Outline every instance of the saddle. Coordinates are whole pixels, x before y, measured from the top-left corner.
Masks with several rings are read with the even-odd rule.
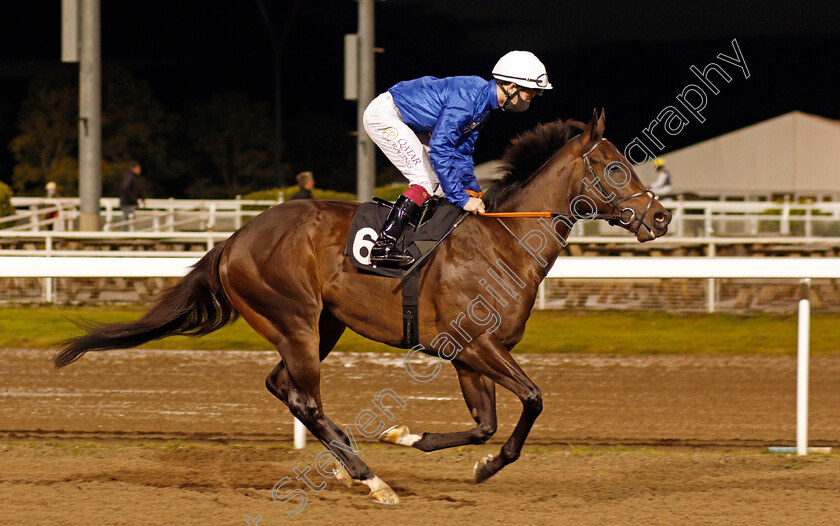
[[[394,203],[374,198],[374,202],[364,203],[360,205],[353,217],[346,244],[345,253],[358,272],[371,273],[390,278],[402,278],[403,326],[403,348],[411,348],[419,343],[418,293],[419,275],[417,271],[441,242],[458,226],[468,214],[444,198],[432,198],[425,203],[417,223],[409,223],[402,235],[397,241],[397,246],[413,256],[415,263],[407,268],[388,267],[372,264],[369,259],[370,251]]]
[[[369,259],[370,249],[374,244],[385,221],[394,203],[374,197],[374,202],[363,203],[358,208],[353,218],[346,243],[345,252],[354,266],[363,271],[387,277],[402,278],[414,273],[430,252],[453,230],[453,226],[465,212],[444,198],[431,198],[424,204],[417,223],[409,223],[402,235],[397,241],[397,247],[414,256],[415,264],[407,268],[400,268],[371,264]]]

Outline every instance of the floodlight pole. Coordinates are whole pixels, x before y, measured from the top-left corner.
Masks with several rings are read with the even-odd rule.
[[[368,104],[373,100],[375,92],[374,43],[374,0],[358,0],[358,61],[359,67],[358,74],[359,84],[357,106],[357,196],[360,201],[367,201],[373,196],[375,183],[375,146],[364,130],[363,115]]]
[[[272,44],[274,60],[274,150],[273,154],[274,164],[275,182],[278,188],[282,188],[286,185],[282,167],[282,60],[283,40],[282,35],[277,33],[266,9],[263,0],[258,0],[256,2],[268,30]],[[293,15],[289,20],[294,19]]]
[[[274,159],[275,177],[278,188],[285,188],[285,180],[282,167],[282,73],[281,46],[275,42],[274,47],[274,79],[275,87],[274,116]],[[283,195],[281,190],[280,195]]]
[[[95,231],[100,229],[100,200],[102,191],[101,180],[101,64],[100,19],[100,0],[79,0],[81,24],[80,41],[80,68],[79,101],[80,105],[79,122],[79,176],[80,218],[79,229],[83,231]]]

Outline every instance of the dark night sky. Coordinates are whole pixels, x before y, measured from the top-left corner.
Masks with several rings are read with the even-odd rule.
[[[719,85],[721,94],[709,96],[703,125],[693,120],[679,136],[666,138],[666,152],[794,109],[840,119],[840,102],[836,71],[840,62],[840,6],[835,2],[733,2],[718,0],[699,2],[606,2],[449,0],[391,0],[377,3],[376,44],[386,50],[377,57],[377,92],[400,80],[426,75],[488,74],[498,57],[509,49],[534,50],[546,65],[555,91],[535,102],[529,112],[519,115],[495,114],[478,140],[476,162],[497,157],[512,134],[557,117],[586,119],[595,106],[607,109],[607,137],[621,146],[633,139],[689,83],[699,83],[688,68],[718,61],[733,77],[732,83]],[[171,109],[217,92],[242,91],[257,99],[273,100],[273,64],[269,37],[255,0],[226,1],[102,1],[103,62],[122,65],[150,83],[157,97]],[[296,122],[328,116],[352,130],[355,126],[355,105],[342,99],[343,35],[357,30],[356,3],[351,0],[314,1],[264,0],[276,28],[284,34],[284,137],[295,134]],[[0,151],[14,134],[14,120],[25,87],[32,75],[60,66],[60,0],[5,3],[0,9]],[[731,39],[737,39],[751,74],[746,80],[740,70],[715,59],[718,52],[734,56]],[[8,180],[11,160],[6,152],[0,153],[0,179]]]

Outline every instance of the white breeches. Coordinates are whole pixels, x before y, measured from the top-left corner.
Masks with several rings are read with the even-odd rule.
[[[393,164],[408,180],[410,185],[421,185],[430,195],[443,195],[439,182],[429,159],[429,134],[421,134],[423,140],[404,123],[390,93],[386,91],[373,100],[365,110],[363,118],[364,129],[373,141]]]

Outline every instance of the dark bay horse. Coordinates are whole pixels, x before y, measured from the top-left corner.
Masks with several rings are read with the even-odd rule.
[[[420,340],[423,352],[444,358],[454,365],[466,403],[477,426],[465,432],[410,434],[403,425],[382,432],[380,440],[428,451],[487,441],[496,431],[495,384],[509,390],[521,400],[523,409],[517,425],[498,455],[483,459],[475,465],[474,478],[479,483],[517,459],[529,432],[542,408],[541,392],[517,364],[510,351],[522,338],[539,286],[559,254],[575,220],[583,216],[607,219],[624,227],[644,242],[665,234],[671,216],[643,185],[619,150],[603,137],[604,115],[595,113],[587,125],[572,121],[544,124],[514,140],[505,155],[507,173],[484,197],[489,212],[546,211],[556,214],[550,219],[503,219],[469,216],[436,251],[420,271]],[[267,210],[206,254],[180,283],[168,290],[142,318],[134,322],[95,326],[85,335],[61,343],[53,359],[56,367],[66,366],[86,352],[130,347],[175,334],[200,336],[220,328],[240,315],[278,350],[280,361],[266,379],[266,385],[337,459],[336,474],[347,485],[357,481],[369,486],[372,499],[385,503],[398,503],[398,496],[351,449],[347,435],[324,413],[320,393],[320,362],[325,359],[347,327],[368,338],[394,346],[403,346],[400,281],[359,272],[343,253],[351,221],[359,203],[327,201],[293,201]]]

